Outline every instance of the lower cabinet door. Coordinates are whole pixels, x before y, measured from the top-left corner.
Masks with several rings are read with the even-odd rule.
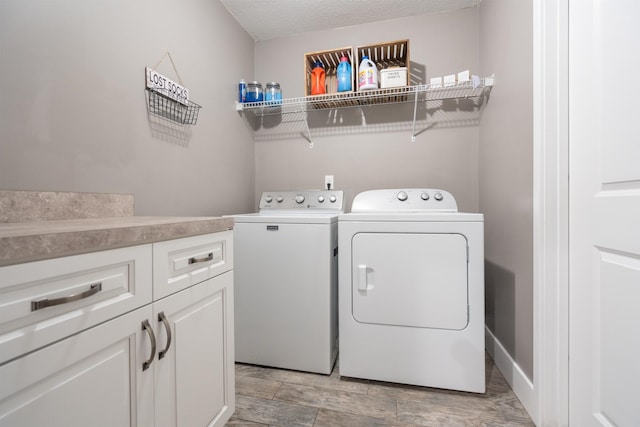
[[[158,338],[158,355],[155,365],[155,417],[157,426],[223,426],[235,410],[233,319],[233,271],[229,271],[154,303],[154,320]]]
[[[153,331],[142,328],[142,321],[151,318],[153,308],[149,305],[92,328],[9,362],[0,367],[0,426],[96,427],[131,426],[150,426],[154,425],[153,400],[153,369],[142,370],[143,362],[152,357],[153,347],[152,343]]]

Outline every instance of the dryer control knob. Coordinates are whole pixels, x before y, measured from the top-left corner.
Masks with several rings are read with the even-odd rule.
[[[430,197],[428,193],[424,192],[421,195],[421,199],[426,201],[429,200]]]
[[[408,199],[408,195],[407,194],[405,191],[400,191],[397,195],[397,199],[400,201],[406,201]]]
[[[442,201],[443,199],[443,195],[439,192],[438,192],[434,194],[434,199],[438,201]]]
[[[272,198],[271,196],[265,196],[265,200],[267,203],[271,203],[273,199]]]
[[[283,198],[282,196],[277,196],[276,200],[278,203],[282,203],[284,199]]]
[[[318,195],[318,201],[319,203],[323,203],[325,200],[324,196],[320,195],[319,197]]]
[[[329,199],[331,203],[335,203],[337,200],[337,199],[335,195],[331,195]]]
[[[295,199],[296,203],[301,204],[305,201],[305,197],[304,196],[299,194],[300,195],[296,195]]]

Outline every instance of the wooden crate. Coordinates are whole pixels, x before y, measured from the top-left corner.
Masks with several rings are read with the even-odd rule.
[[[407,85],[410,85],[410,48],[408,39],[387,42],[356,47],[356,70],[355,77],[356,83],[355,90],[357,90],[357,82],[360,63],[365,55],[375,64],[379,71],[385,69],[392,67],[407,67]]]
[[[340,62],[342,56],[348,57],[351,67],[351,78],[353,91],[356,85],[355,78],[356,65],[353,60],[354,56],[352,47],[344,47],[336,49],[307,53],[304,57],[305,83],[305,96],[311,96],[311,72],[316,61],[320,61],[324,64],[326,76],[325,79],[327,94],[333,94],[337,93],[337,68]],[[350,93],[348,92],[339,92],[342,93]]]

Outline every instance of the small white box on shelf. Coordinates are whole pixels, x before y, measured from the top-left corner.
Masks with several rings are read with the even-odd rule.
[[[452,75],[448,75],[444,76],[444,86],[446,87],[455,86],[456,82],[456,74],[450,74]]]
[[[384,69],[380,71],[380,88],[389,88],[407,86],[407,67],[395,67],[393,68]]]
[[[484,85],[487,86],[493,86],[494,84],[495,75],[493,74],[490,76],[485,78],[484,81]]]
[[[438,88],[442,87],[442,77],[432,77],[430,80],[430,87],[433,88]]]

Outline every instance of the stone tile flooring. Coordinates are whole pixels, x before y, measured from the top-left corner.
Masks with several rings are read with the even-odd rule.
[[[340,377],[337,365],[329,376],[242,364],[236,364],[236,411],[226,426],[346,426],[350,427],[387,426],[506,427],[535,426],[491,359],[486,357],[487,390],[485,394],[477,394]]]

